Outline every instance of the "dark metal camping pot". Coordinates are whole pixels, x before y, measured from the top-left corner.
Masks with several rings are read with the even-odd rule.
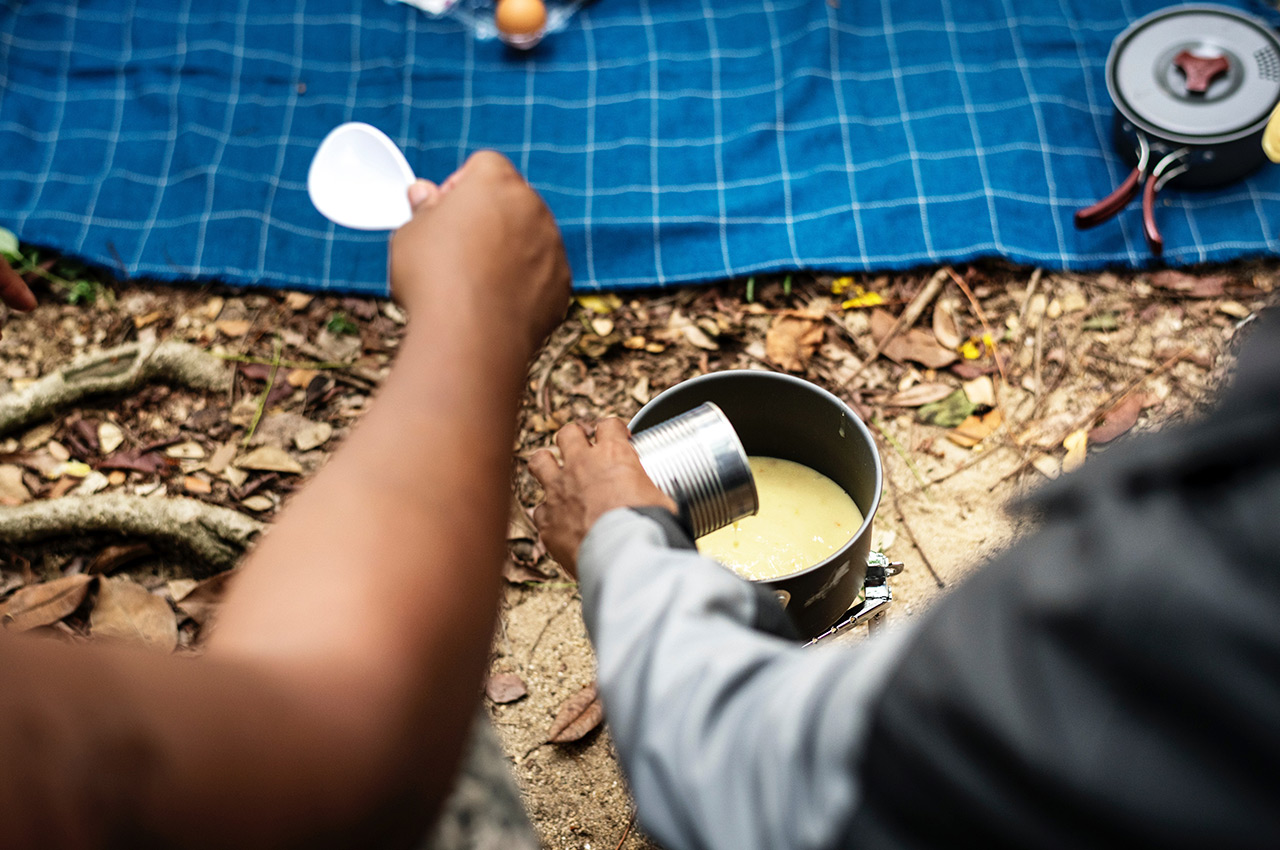
[[[1141,190],[1144,234],[1152,252],[1159,256],[1164,246],[1155,217],[1155,199],[1166,184],[1188,189],[1215,188],[1241,179],[1263,164],[1265,157],[1261,142],[1268,119],[1280,98],[1280,39],[1264,22],[1235,10],[1212,5],[1189,4],[1171,7],[1137,20],[1113,41],[1106,65],[1107,86],[1115,107],[1114,140],[1119,151],[1134,168],[1109,196],[1075,214],[1076,228],[1087,229],[1113,217]]]
[[[801,572],[762,582],[776,592],[800,632],[808,638],[822,633],[854,605],[865,581],[873,520],[883,483],[881,462],[871,433],[850,407],[831,393],[809,382],[785,374],[748,370],[735,370],[708,374],[681,383],[657,395],[636,414],[629,426],[637,433],[710,401],[719,407],[730,421],[748,455],[769,456],[794,461],[821,472],[845,489],[863,514],[863,523],[850,541],[827,559]]]

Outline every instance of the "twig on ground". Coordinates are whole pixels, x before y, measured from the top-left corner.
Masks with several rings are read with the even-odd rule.
[[[996,338],[982,308],[980,303],[963,279],[958,275],[949,266],[944,269],[960,288],[968,300],[981,324],[987,337],[991,339],[993,348],[992,354],[1001,378],[1002,386],[1008,386],[1007,378],[1003,363],[996,344]],[[997,389],[997,400],[999,393]]]
[[[544,416],[551,417],[550,401],[548,385],[550,376],[559,360],[576,344],[584,332],[581,328],[575,328],[574,333],[570,334],[565,342],[550,355],[540,372],[535,386],[535,395]]]
[[[220,392],[231,387],[234,372],[225,362],[197,347],[182,342],[167,341],[159,343],[131,343],[79,358],[67,367],[45,376],[23,389],[0,396],[0,435],[26,427],[90,396],[126,393],[152,381],[164,381],[203,391]]]
[[[891,446],[904,462],[921,488],[922,492],[929,498],[928,489],[929,483],[923,478],[904,448],[897,439],[886,430],[879,418],[875,417],[871,421],[881,435]]]
[[[1025,324],[1031,301],[1037,290],[1043,274],[1043,269],[1037,266],[1033,271],[1029,281],[1027,290],[1024,295],[1022,304],[1019,311],[1018,324],[1019,329],[1025,328]]]
[[[572,593],[564,601],[547,619],[531,644],[526,658],[531,661],[538,645],[548,629],[551,623],[561,615],[567,608],[574,597]]]
[[[891,475],[885,475],[885,480],[888,484],[897,517],[913,546],[919,554],[923,562],[933,578],[938,588],[943,588],[947,585],[939,575],[914,534],[904,512],[901,508],[897,486]]]
[[[1007,442],[1001,442],[988,449],[978,453],[961,465],[943,474],[929,480],[928,484],[931,486],[942,482],[974,466],[1003,449],[1017,449],[1013,445]]]
[[[889,344],[903,331],[913,326],[925,309],[940,293],[949,273],[954,278],[954,273],[948,266],[938,270],[914,296],[883,338],[876,343],[871,354],[854,373],[846,379],[843,386],[847,387],[851,383],[863,373],[869,364],[875,361]]]
[[[263,524],[235,511],[185,497],[154,498],[111,493],[84,497],[70,496],[34,502],[0,511],[0,538],[10,544],[26,544],[59,537],[78,538],[94,533],[142,537],[188,554],[211,566],[214,572],[229,569],[239,561],[255,535],[264,528]]]
[[[281,340],[277,337],[274,343],[273,356],[269,373],[253,417],[248,427],[247,432],[242,442],[243,447],[249,446],[264,413],[267,402],[270,397],[280,365],[280,356],[282,348]]]
[[[620,850],[629,836],[635,824],[637,813],[635,809],[633,808],[627,824],[618,842],[615,846],[614,850]]]

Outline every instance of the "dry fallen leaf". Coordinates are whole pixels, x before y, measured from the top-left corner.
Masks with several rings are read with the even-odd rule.
[[[314,297],[313,295],[300,292],[288,292],[285,296],[285,302],[287,307],[292,311],[297,312],[307,308],[311,303]]]
[[[1088,444],[1088,432],[1084,429],[1079,429],[1068,435],[1062,442],[1067,451],[1063,459],[1062,466],[1064,472],[1070,472],[1080,467],[1084,462],[1086,457]]]
[[[207,477],[198,473],[185,476],[183,480],[183,486],[186,492],[203,495],[207,495],[212,493],[212,483]]]
[[[98,425],[97,432],[99,447],[99,453],[103,455],[109,455],[121,446],[124,440],[124,433],[120,427],[111,422],[103,421]]]
[[[8,630],[20,632],[52,624],[73,613],[83,602],[95,577],[81,574],[61,578],[48,582],[22,588],[0,606],[0,626]]]
[[[237,460],[234,466],[244,470],[267,471],[295,474],[301,474],[303,470],[300,464],[285,451],[277,446],[264,445]]]
[[[96,574],[109,574],[119,570],[129,563],[152,554],[153,550],[149,543],[133,543],[131,544],[110,545],[103,547],[86,568],[85,572],[91,575]]]
[[[90,632],[95,637],[116,639],[170,652],[176,647],[178,638],[176,616],[166,601],[127,577],[115,577],[101,581],[97,600],[90,614]]]
[[[987,407],[994,407],[996,403],[994,384],[990,376],[983,375],[964,382],[963,388],[967,397],[976,405]]]
[[[309,451],[322,445],[330,439],[333,433],[333,428],[329,423],[321,421],[312,423],[299,429],[293,436],[294,446],[300,451]]]
[[[950,396],[955,390],[952,386],[941,383],[921,383],[893,395],[885,403],[889,406],[913,408],[937,402]]]
[[[1201,276],[1170,269],[1153,273],[1150,277],[1150,281],[1153,285],[1190,298],[1213,298],[1222,297],[1225,293],[1225,286],[1232,281],[1228,275],[1215,275]]]
[[[0,464],[0,505],[15,506],[27,502],[30,498],[30,494],[23,481],[23,471],[19,466],[8,464]]]
[[[247,333],[251,326],[250,320],[244,319],[232,319],[215,322],[215,327],[226,336],[233,338],[240,337]]]
[[[767,332],[765,343],[767,358],[787,371],[799,372],[804,371],[813,355],[824,338],[824,327],[820,320],[790,313],[784,313],[775,317]]]
[[[509,556],[504,562],[502,569],[503,578],[510,584],[536,583],[545,582],[552,577],[532,567],[518,562]]]
[[[1002,422],[1002,414],[998,409],[994,409],[982,416],[971,415],[963,422],[947,435],[950,440],[958,445],[965,447],[971,447],[976,445],[996,430]]]
[[[934,309],[932,324],[933,333],[939,344],[945,348],[953,350],[958,348],[963,342],[965,337],[961,331],[955,302],[951,299],[940,299]]]
[[[186,441],[167,447],[164,451],[165,456],[176,459],[201,459],[205,457],[205,452],[202,446],[198,443],[194,441]]]
[[[268,495],[258,494],[246,498],[239,503],[244,507],[255,512],[261,512],[269,510],[275,506],[275,503]]]
[[[1131,393],[1105,413],[1100,423],[1088,432],[1088,441],[1095,444],[1106,443],[1126,433],[1135,425],[1144,405],[1145,396],[1138,393]]]
[[[547,743],[567,743],[580,740],[598,726],[603,719],[603,707],[598,698],[596,686],[594,683],[580,690],[563,703],[548,733]]]
[[[219,573],[200,582],[193,588],[174,600],[178,608],[203,627],[211,622],[229,587],[232,579],[238,574],[238,570],[233,569]]]
[[[491,701],[497,704],[507,704],[523,698],[528,693],[526,685],[520,677],[513,673],[501,673],[490,676],[487,680],[485,686],[485,693]]]

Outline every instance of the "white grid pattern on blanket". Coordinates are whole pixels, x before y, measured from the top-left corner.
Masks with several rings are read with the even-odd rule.
[[[637,0],[627,13],[584,10],[565,34],[567,58],[511,60],[456,28],[398,7],[294,0],[288,13],[241,1],[236,14],[196,9],[189,0],[162,7],[134,0],[126,10],[85,9],[80,4],[8,4],[0,36],[0,131],[43,157],[0,165],[0,180],[25,182],[30,191],[0,222],[136,276],[196,276],[319,288],[351,288],[354,273],[384,264],[383,236],[353,233],[293,211],[305,185],[305,164],[324,130],[343,120],[375,120],[402,146],[425,176],[440,177],[478,146],[493,146],[512,157],[550,201],[570,242],[580,245],[579,285],[622,287],[716,278],[794,266],[870,269],[997,253],[1055,266],[1144,260],[1146,249],[1130,215],[1114,223],[1121,245],[1092,249],[1074,242],[1064,220],[1128,171],[1111,153],[1110,101],[1094,81],[1105,57],[1089,47],[1107,39],[1141,11],[1125,1],[1108,20],[1074,21],[1066,0],[1058,0],[1063,16],[1020,15],[1014,0],[1002,0],[1004,16],[986,21],[957,21],[958,2],[940,0],[936,20],[895,20],[898,4],[882,0],[874,25],[845,19],[821,0],[763,0],[758,8],[717,13],[711,0],[685,4]],[[1278,247],[1270,215],[1280,193],[1249,181],[1210,196],[1169,195],[1159,214],[1181,234],[1180,259],[1204,260],[1216,252]],[[1198,217],[1245,204],[1257,213],[1258,234],[1205,236]],[[131,122],[139,88],[131,69],[151,63],[173,73],[143,93],[166,106],[163,122]],[[1054,239],[1030,245],[1007,232],[1016,209],[1049,208]],[[937,223],[959,209],[986,220],[985,235],[956,244],[937,245]],[[645,235],[650,258],[628,270],[604,269],[617,233]],[[1035,57],[1021,35],[1044,27],[1062,31],[1073,41],[1074,59]],[[39,86],[8,68],[11,55],[56,54],[56,85]],[[1035,71],[1053,67],[1084,69],[1084,86],[1067,94],[1039,90]],[[1003,163],[1040,161],[1044,185],[1023,189],[995,179]],[[993,138],[983,123],[1029,109],[1035,123],[1030,137]],[[309,54],[310,37],[330,27],[348,31],[348,50],[336,59]],[[1090,160],[1106,180],[1065,186],[1054,179],[1061,161]],[[917,82],[953,74],[958,100],[922,104]],[[928,174],[938,167],[973,168],[973,183],[940,192]],[[901,132],[905,147],[864,159],[856,140]],[[1048,111],[1079,113],[1088,132],[1060,139],[1046,116]],[[925,37],[946,45],[945,56],[906,62],[900,46]],[[1024,90],[997,98],[980,86],[996,73],[1017,70]],[[247,66],[274,68],[284,82],[270,94],[245,83]],[[792,109],[791,92],[816,89],[831,111],[815,115]],[[969,55],[984,37],[1009,33],[1012,52],[997,58]],[[735,18],[762,15],[766,38],[742,45]],[[893,93],[889,107],[873,113],[849,98],[863,89]],[[852,43],[885,53],[886,65],[862,68],[850,62]],[[18,99],[43,106],[46,120],[33,124],[4,109]],[[672,253],[686,228],[707,242],[691,261]],[[965,131],[941,144],[921,144],[936,122]],[[67,116],[93,100],[107,120],[78,124]],[[100,83],[69,89],[68,80],[84,68],[101,68]],[[120,34],[118,42],[81,45],[86,27]],[[28,16],[53,16],[63,22],[54,39],[47,24],[28,34]],[[54,191],[84,196],[79,209],[46,205]],[[174,35],[162,45],[133,38],[147,24]],[[778,204],[743,208],[743,193],[771,191]],[[827,225],[847,234],[841,248],[811,238]],[[739,154],[765,138],[776,151],[754,162]],[[901,238],[887,241],[872,218],[889,213]],[[705,180],[684,169],[683,157],[708,158]],[[202,203],[178,205],[171,198],[202,184]],[[317,268],[298,253],[317,239],[324,245]],[[100,149],[95,166],[77,170],[80,150]],[[636,89],[617,89],[611,80],[636,69]],[[752,241],[750,232],[777,228],[785,237]],[[707,117],[705,125],[671,120],[680,112]],[[836,142],[821,149],[812,140],[828,130]],[[133,207],[114,198],[123,188],[136,193]],[[910,181],[886,182],[905,165]],[[693,30],[704,35],[705,47],[691,48]],[[134,148],[158,152],[146,161],[130,153]],[[809,20],[812,3],[822,2],[822,15]],[[440,57],[423,53],[452,44]]]

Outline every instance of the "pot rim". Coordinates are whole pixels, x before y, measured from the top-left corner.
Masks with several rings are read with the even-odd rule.
[[[768,579],[745,579],[757,584],[766,584],[790,579],[829,567],[864,535],[868,534],[882,497],[884,486],[883,466],[878,446],[870,429],[850,405],[826,389],[810,381],[785,373],[771,370],[749,369],[730,369],[707,373],[687,379],[665,389],[640,408],[627,423],[630,429],[637,419],[666,396],[674,393],[680,388],[730,379],[734,376],[744,375],[782,381],[815,392],[836,406],[862,435],[870,447],[873,461],[875,486],[869,510],[863,512],[863,521],[847,542],[826,558],[810,567]]]
[[[1135,112],[1120,95],[1115,71],[1120,55],[1134,34],[1157,20],[1197,12],[1215,13],[1234,18],[1255,27],[1260,26],[1270,37],[1275,47],[1280,53],[1280,38],[1269,24],[1237,9],[1210,3],[1197,3],[1172,6],[1157,10],[1134,21],[1113,39],[1105,65],[1105,80],[1109,96],[1115,109],[1132,125],[1156,141],[1179,146],[1187,146],[1197,151],[1231,143],[1263,132],[1270,118],[1270,110],[1250,125],[1229,132],[1212,135],[1187,135],[1161,127]]]

